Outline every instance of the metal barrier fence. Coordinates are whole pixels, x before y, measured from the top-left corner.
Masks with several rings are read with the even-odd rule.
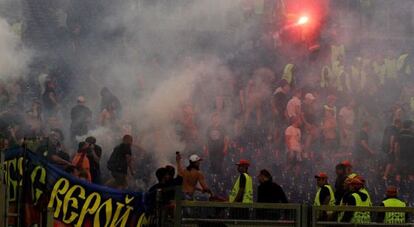
[[[307,213],[302,210],[308,211],[306,207],[300,204],[288,204],[254,203],[247,204],[245,203],[236,203],[209,201],[196,201],[182,200],[183,196],[179,188],[157,191],[157,210],[154,217],[150,219],[152,225],[172,227],[209,226],[214,226],[216,227],[225,226],[290,226],[299,227],[308,220]],[[173,202],[167,204],[161,199],[166,197],[161,193],[171,193],[172,190],[175,190],[174,195],[175,198]]]
[[[181,201],[177,203],[176,208],[175,226],[228,226],[291,226],[300,227],[301,225],[302,219],[301,204],[274,204],[256,203],[248,204],[238,203],[216,202]]]
[[[310,208],[312,212],[311,219],[311,227],[324,226],[414,226],[414,223],[410,214],[414,214],[414,207],[407,207],[403,208],[397,207],[366,207],[344,206],[314,206]],[[369,212],[370,216],[370,222],[362,224],[356,224],[343,222],[339,222],[335,219],[340,212]],[[404,213],[406,217],[405,223],[384,223],[381,216],[384,216],[386,212],[397,213]],[[321,219],[321,214],[330,212],[330,214]]]
[[[176,187],[175,192],[175,199],[170,203],[166,203],[162,200],[164,191],[157,191],[157,198],[155,211],[152,215],[147,226],[178,227],[187,227],[198,226],[202,227],[209,226],[219,227],[224,226],[292,226],[296,227],[341,226],[414,226],[414,207],[399,208],[383,207],[365,207],[343,206],[311,206],[299,204],[252,203],[251,204],[241,203],[218,202],[204,201],[192,201],[182,200],[182,195]],[[337,215],[342,212],[369,212],[371,220],[363,224],[355,224],[347,222],[337,222]],[[0,201],[0,226],[8,226],[7,220],[9,216],[8,209],[7,193],[7,188],[3,180],[0,185],[0,190],[2,198]],[[400,213],[404,213],[406,217],[406,223],[385,224],[381,219],[387,212]],[[48,211],[47,219],[40,226],[53,226],[53,221],[52,212]]]
[[[414,226],[413,217],[414,219],[414,207],[401,208],[381,207],[330,206],[311,206],[299,204],[251,203],[253,204],[239,203],[200,201],[192,201],[182,200],[182,196],[178,189],[176,189],[174,202],[166,206],[158,206],[157,216],[151,224],[155,226],[165,226],[169,227],[212,226],[216,227],[225,226],[293,226],[297,227],[338,226]],[[370,222],[363,224],[357,224],[341,222],[337,222],[337,217],[340,212],[370,212]],[[404,213],[407,218],[405,223],[385,224],[380,218],[381,214],[385,215],[386,212],[391,212]],[[157,198],[163,198],[160,194]],[[329,214],[324,216],[320,214]]]
[[[414,226],[414,222],[411,219],[410,214],[414,214],[414,208],[410,207],[405,208],[377,207],[332,206],[310,206],[298,204],[279,204],[257,203],[250,204],[238,203],[198,201],[176,201],[174,215],[162,221],[160,226],[172,226],[176,227],[181,226],[185,227],[196,226],[213,226],[217,227],[224,226],[287,226],[305,227],[330,226],[328,227],[338,226]],[[341,212],[370,212],[371,221],[369,223],[357,224],[346,222],[337,222],[335,216]],[[405,213],[407,217],[406,223],[398,223],[392,224],[377,220],[379,213],[385,214],[387,212],[392,212]],[[322,212],[329,212],[334,218],[320,219]]]

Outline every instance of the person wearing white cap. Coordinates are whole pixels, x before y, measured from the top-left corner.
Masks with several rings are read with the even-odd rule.
[[[183,168],[181,155],[178,151],[176,154],[176,158],[178,174],[183,178],[182,190],[186,200],[193,200],[195,191],[199,190],[203,192],[203,193],[207,193],[212,194],[209,188],[206,183],[204,175],[199,168],[202,160],[198,155],[194,154],[189,157],[189,164],[187,168]],[[201,189],[197,188],[197,184],[200,184]]]
[[[85,104],[85,99],[82,95],[77,98],[77,105],[74,106],[71,110],[71,124],[70,128],[71,136],[71,141],[73,141],[75,145],[76,144],[75,140],[77,135],[78,136],[82,136],[87,134],[89,129],[88,127],[90,122],[92,118],[92,112]]]

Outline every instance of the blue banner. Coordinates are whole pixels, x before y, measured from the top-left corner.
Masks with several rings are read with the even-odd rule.
[[[5,180],[8,187],[9,201],[15,203],[18,194],[18,190],[23,190],[23,203],[29,204],[32,209],[42,210],[46,207],[53,210],[53,218],[59,222],[72,226],[141,226],[145,218],[145,208],[144,193],[117,190],[103,186],[93,184],[73,176],[51,164],[43,157],[32,152],[21,148],[6,150],[4,167],[5,169]]]

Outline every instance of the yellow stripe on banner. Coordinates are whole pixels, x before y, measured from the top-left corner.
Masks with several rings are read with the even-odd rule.
[[[143,227],[145,224],[145,226],[149,224],[148,220],[145,213],[143,213],[140,217],[139,219],[136,227]]]

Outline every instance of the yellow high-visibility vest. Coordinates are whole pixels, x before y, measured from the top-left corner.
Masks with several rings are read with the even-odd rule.
[[[246,181],[244,193],[242,203],[253,203],[253,188],[252,177],[247,174],[248,173],[243,173],[246,179]],[[237,195],[239,191],[240,177],[241,176],[239,176],[234,185],[229,195],[229,202],[234,202]]]
[[[370,223],[370,212],[354,212],[353,216],[351,220],[351,223],[358,224],[363,224]],[[365,201],[363,201],[358,193],[353,193],[352,195],[354,198],[356,202],[356,206],[359,207],[370,207],[370,203],[367,198],[367,200]]]
[[[366,196],[367,194],[367,200],[369,203],[371,207],[372,205],[372,201],[369,193],[366,188],[361,188],[359,191],[365,194]]]
[[[384,223],[389,224],[400,224],[405,223],[405,213],[403,212],[386,212],[385,214]],[[406,203],[396,198],[389,198],[383,201],[384,207],[406,207]]]
[[[329,190],[330,197],[329,204],[327,205],[334,206],[335,204],[335,197],[334,192],[331,185],[327,184],[327,185],[322,186],[326,188]],[[322,189],[323,188],[319,187],[314,200],[314,204],[315,206],[319,206],[321,205],[320,200],[320,193]]]

